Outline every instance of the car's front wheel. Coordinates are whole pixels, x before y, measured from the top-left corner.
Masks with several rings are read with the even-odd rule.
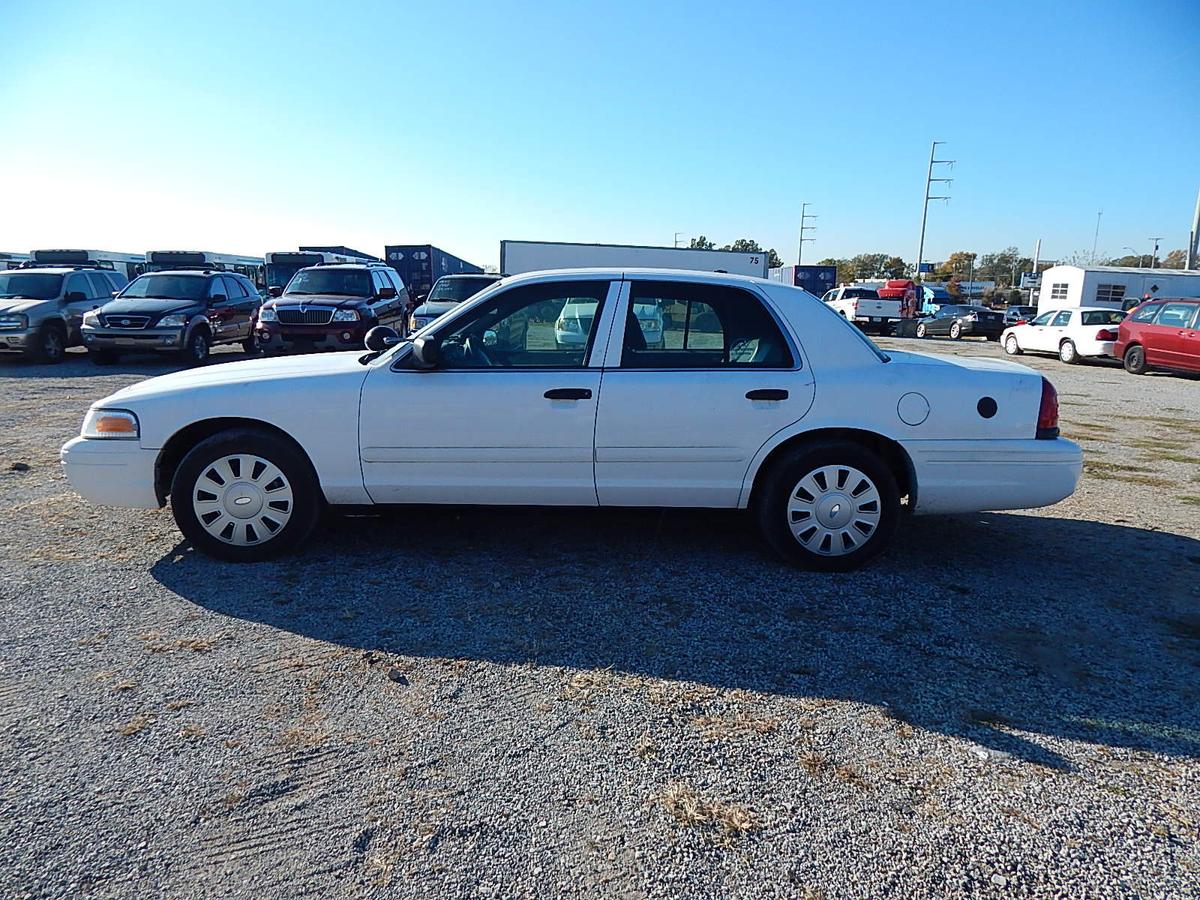
[[[1140,375],[1145,374],[1147,369],[1144,348],[1139,345],[1134,345],[1127,348],[1123,358],[1124,369],[1131,374]]]
[[[802,567],[826,571],[848,571],[859,567],[887,548],[901,512],[898,482],[885,462],[867,448],[851,442],[831,441],[798,448],[776,463],[767,474],[756,497],[758,523],[768,543],[785,559]]]
[[[67,337],[65,328],[58,322],[51,321],[43,325],[27,352],[31,359],[38,362],[53,364],[61,363],[65,356]]]
[[[202,328],[196,328],[189,337],[184,352],[188,362],[193,365],[203,365],[209,357],[211,344],[208,332]]]
[[[320,491],[310,463],[296,447],[281,437],[251,429],[231,429],[207,438],[191,450],[180,463],[173,478],[170,495],[173,514],[180,531],[198,549],[211,556],[234,561],[255,561],[271,558],[295,549],[305,540],[317,522],[321,505]]]
[[[1007,354],[1012,355],[1019,355],[1023,353],[1022,349],[1020,348],[1018,340],[1015,335],[1009,333],[1004,342],[1004,348]]]
[[[925,323],[918,323],[916,327],[915,333],[917,338],[922,338],[926,337],[927,331]]]
[[[1059,353],[1060,361],[1066,364],[1076,364],[1079,360],[1077,349],[1073,342],[1069,339],[1063,341],[1060,346]]]

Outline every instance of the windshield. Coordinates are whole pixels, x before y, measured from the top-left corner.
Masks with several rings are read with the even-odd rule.
[[[285,287],[292,277],[307,264],[303,263],[286,263],[276,262],[267,264],[265,268],[266,283],[271,286]]]
[[[1082,313],[1082,324],[1086,326],[1096,326],[1119,325],[1125,317],[1125,313],[1120,311],[1114,311],[1106,310],[1104,311],[1086,311]]]
[[[0,272],[0,298],[25,298],[46,300],[59,296],[63,276],[58,274],[33,273],[29,272]]]
[[[207,279],[202,276],[195,276],[171,274],[147,274],[138,277],[125,288],[119,295],[122,299],[130,298],[200,300],[204,297]]]
[[[286,295],[303,294],[317,294],[367,297],[372,296],[372,282],[369,271],[363,269],[331,268],[312,268],[301,270],[290,281],[286,291]]]
[[[484,278],[444,277],[439,279],[426,299],[431,302],[460,302],[473,296],[484,288],[494,283],[495,279]]]

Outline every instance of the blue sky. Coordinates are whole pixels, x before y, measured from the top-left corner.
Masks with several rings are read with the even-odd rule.
[[[501,238],[671,244],[675,231],[725,242],[751,236],[794,262],[800,202],[820,216],[805,260],[877,250],[915,259],[929,141],[946,140],[945,155],[956,160],[951,203],[931,207],[926,257],[1043,243],[1044,258],[1091,251],[1097,211],[1102,209],[1100,252],[1149,251],[1148,237],[1162,235],[1164,250],[1184,245],[1200,183],[1200,4],[1193,0],[901,4],[886,2],[720,4],[640,2],[572,3],[100,3],[0,0],[0,250],[71,245],[130,251],[181,247],[256,254],[306,243],[346,244],[377,253],[385,243],[430,242],[481,264],[497,263]]]

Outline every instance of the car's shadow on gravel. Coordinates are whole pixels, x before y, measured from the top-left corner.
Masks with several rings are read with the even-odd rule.
[[[732,513],[421,508],[393,516],[334,519],[316,535],[302,555],[273,563],[238,565],[214,562],[182,544],[154,565],[152,575],[167,588],[209,610],[347,646],[407,655],[591,668],[788,695],[831,698],[871,704],[917,727],[963,737],[1027,760],[1063,767],[1066,761],[1034,736],[1062,737],[1177,756],[1200,756],[1200,609],[1197,605],[1200,541],[1166,533],[1092,522],[1006,514],[917,519],[905,524],[893,550],[866,570],[846,576],[793,571],[765,553],[747,517]]]

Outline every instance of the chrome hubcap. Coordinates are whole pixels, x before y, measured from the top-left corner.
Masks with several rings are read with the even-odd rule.
[[[1018,347],[1015,337],[1011,336],[1007,340],[1006,345],[1006,349],[1011,353],[1015,353]]]
[[[254,455],[240,454],[222,457],[207,467],[197,480],[192,495],[193,510],[202,527],[211,535],[225,543],[241,546],[261,544],[269,540],[287,524],[293,512],[293,490],[285,475],[273,463]]]
[[[788,524],[796,540],[809,551],[824,556],[841,556],[852,552],[865,544],[878,528],[881,516],[881,501],[878,489],[867,475],[853,467],[829,465],[814,470],[801,479],[792,490],[787,507]]]

